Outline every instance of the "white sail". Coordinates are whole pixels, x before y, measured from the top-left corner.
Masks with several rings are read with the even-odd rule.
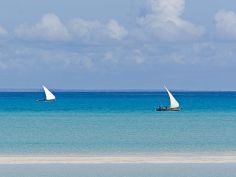
[[[170,100],[170,108],[172,109],[179,108],[179,103],[178,102],[174,97],[170,91],[165,87],[166,90],[169,96]]]
[[[48,101],[50,101],[57,99],[56,98],[44,85],[43,87],[45,94],[47,102]]]

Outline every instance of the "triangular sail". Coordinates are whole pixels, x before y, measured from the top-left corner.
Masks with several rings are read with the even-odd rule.
[[[55,100],[56,98],[44,85],[43,87],[45,94],[47,102],[48,101]]]
[[[179,103],[178,102],[174,97],[170,91],[165,87],[166,90],[169,96],[170,100],[170,107],[171,109],[178,108],[179,108]]]

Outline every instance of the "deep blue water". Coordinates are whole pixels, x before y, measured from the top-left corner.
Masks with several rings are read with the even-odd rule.
[[[44,153],[53,154],[78,154],[145,153],[180,152],[221,152],[236,151],[236,92],[175,92],[174,94],[181,105],[183,111],[177,112],[155,112],[155,107],[160,104],[165,105],[169,105],[169,100],[166,92],[62,92],[56,92],[57,100],[54,102],[37,102],[36,100],[44,97],[43,93],[9,92],[2,92],[0,95],[0,154],[40,154]]]

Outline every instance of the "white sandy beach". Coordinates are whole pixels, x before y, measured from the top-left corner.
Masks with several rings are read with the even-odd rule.
[[[215,163],[236,163],[236,154],[228,154],[223,154],[212,155],[202,154],[173,154],[151,155],[116,155],[118,156],[110,155],[97,156],[73,155],[64,156],[62,155],[0,155],[0,164],[129,164],[127,163],[134,164],[179,164],[193,164],[200,163],[198,164]]]

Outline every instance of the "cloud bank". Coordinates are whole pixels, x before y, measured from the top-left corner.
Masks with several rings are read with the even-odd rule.
[[[18,26],[15,30],[16,40],[20,39],[36,41],[35,43],[24,41],[20,43],[16,52],[10,51],[12,58],[18,59],[13,62],[7,63],[5,58],[0,67],[4,68],[9,65],[13,65],[15,68],[15,63],[21,64],[24,58],[30,58],[25,62],[41,63],[46,65],[50,63],[62,63],[61,65],[67,67],[72,67],[76,66],[84,69],[91,69],[97,67],[104,67],[101,65],[134,66],[141,66],[165,64],[169,62],[180,65],[187,64],[195,64],[203,62],[199,58],[203,58],[204,62],[211,60],[213,64],[216,60],[220,60],[220,48],[209,47],[209,45],[199,45],[192,47],[188,47],[199,41],[193,41],[203,35],[205,30],[202,26],[196,25],[191,22],[184,19],[183,15],[185,8],[185,0],[147,0],[150,11],[143,16],[138,18],[138,22],[139,26],[130,27],[129,30],[113,19],[105,21],[91,20],[85,20],[80,18],[76,18],[68,21],[64,21],[55,14],[51,13],[46,14],[38,21],[32,24],[23,24]],[[217,32],[222,36],[230,38],[236,38],[236,14],[231,11],[221,10],[215,16]],[[151,39],[147,44],[145,40],[138,40],[129,37],[132,35],[132,28],[138,28],[145,39]],[[229,50],[225,50],[222,58],[231,58],[231,54],[234,49]],[[0,27],[0,37],[9,34],[4,28]],[[187,43],[180,43],[180,47],[176,47],[176,42],[187,39]],[[29,48],[28,52],[22,52],[21,45]],[[37,39],[45,42],[43,47],[37,43]],[[0,53],[5,55],[5,49],[1,49]],[[82,45],[77,45],[72,42],[82,42]],[[227,63],[234,62],[232,58]],[[155,41],[159,41],[157,46]],[[61,44],[54,43],[59,41]],[[114,41],[123,41],[121,42],[112,42]],[[214,56],[216,52],[218,56]],[[34,62],[31,58],[35,58]],[[94,43],[100,45],[93,45]],[[190,43],[188,40],[192,40]],[[212,43],[210,46],[214,46]]]
[[[102,23],[98,21],[88,21],[81,19],[76,19],[69,21],[71,22],[63,23],[59,17],[52,13],[50,13],[43,16],[40,21],[33,25],[21,25],[15,29],[17,37],[24,39],[37,39],[51,41],[69,41],[80,40],[84,41],[95,40],[102,40],[107,39],[120,40],[124,38],[128,33],[124,27],[120,25],[117,21],[112,19],[106,23]]]

